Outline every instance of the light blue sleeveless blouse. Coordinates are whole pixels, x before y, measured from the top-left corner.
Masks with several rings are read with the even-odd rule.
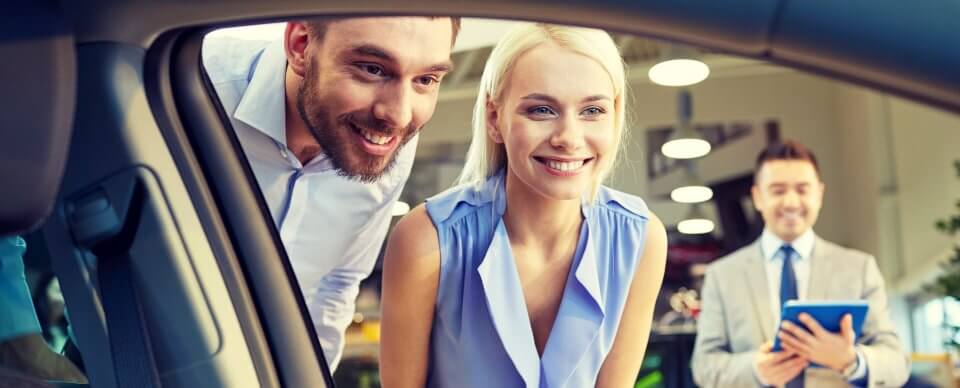
[[[537,352],[521,286],[502,216],[506,207],[503,172],[490,178],[480,189],[472,185],[456,187],[427,200],[426,209],[438,232],[440,251],[440,275],[431,337],[428,387],[482,387],[577,388],[594,386],[604,359],[612,347],[635,270],[644,246],[649,209],[640,198],[602,186],[594,204],[584,203],[581,208],[585,220],[554,325],[541,358]]]

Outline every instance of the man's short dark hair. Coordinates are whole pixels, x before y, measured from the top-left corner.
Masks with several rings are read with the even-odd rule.
[[[305,24],[309,35],[311,39],[322,40],[327,28],[331,23],[342,20],[349,19],[345,17],[318,17],[305,20]],[[461,26],[461,17],[448,17],[451,19],[452,27],[452,43],[455,43]],[[441,16],[427,16],[431,19],[441,18]]]
[[[755,182],[756,180],[756,175],[760,170],[763,164],[767,162],[782,160],[788,160],[807,161],[811,163],[818,177],[821,177],[820,172],[816,158],[812,151],[797,141],[791,140],[784,140],[784,141],[771,144],[761,151],[757,157],[755,167]]]

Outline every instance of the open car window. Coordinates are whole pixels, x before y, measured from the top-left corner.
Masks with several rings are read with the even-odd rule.
[[[871,307],[860,337],[843,342],[843,352],[812,352],[806,361],[829,367],[800,375],[809,383],[952,385],[960,312],[956,299],[960,121],[960,51],[938,42],[956,42],[955,5],[886,2],[702,2],[569,3],[533,8],[504,3],[408,4],[338,1],[275,4],[98,0],[93,3],[42,2],[1,13],[0,49],[11,59],[0,65],[8,86],[0,96],[0,200],[0,385],[181,386],[379,386],[406,379],[441,386],[742,385],[787,383],[754,373],[749,362],[725,363],[726,356],[747,356],[782,331],[778,308],[789,300],[868,299]],[[537,19],[607,28],[577,52],[560,44],[497,57],[499,39]],[[579,202],[581,193],[592,194],[564,219],[544,218],[546,205]],[[661,63],[683,59],[685,80],[664,80]],[[498,65],[518,71],[501,74],[510,87],[484,96]],[[591,188],[572,177],[607,173],[603,188]],[[524,22],[449,16],[445,13],[510,17]],[[596,54],[613,43],[616,61]],[[807,181],[784,181],[781,172],[798,173]],[[513,37],[537,39],[540,26]]]
[[[940,300],[925,287],[945,272],[935,264],[950,252],[951,238],[933,226],[950,213],[958,187],[955,143],[960,141],[957,115],[891,95],[763,61],[616,32],[611,33],[626,65],[629,90],[627,135],[620,148],[620,163],[607,182],[610,187],[641,197],[668,229],[669,251],[664,284],[657,299],[651,337],[637,382],[688,387],[693,381],[690,366],[705,270],[710,263],[755,242],[764,230],[764,218],[751,197],[757,153],[769,144],[791,139],[815,150],[824,187],[823,204],[813,231],[821,238],[874,256],[889,303],[889,315],[904,352],[917,355],[944,351],[944,345],[919,327],[938,327],[918,312],[933,308],[926,300]],[[434,111],[414,142],[398,152],[398,165],[363,190],[354,192],[356,179],[344,178],[343,166],[323,152],[300,157],[290,119],[307,121],[312,141],[352,141],[356,138],[323,138],[321,131],[365,133],[356,125],[365,107],[344,113],[346,120],[328,111],[292,106],[295,95],[320,108],[340,109],[338,92],[290,82],[291,78],[325,77],[322,68],[307,70],[290,66],[291,54],[284,51],[285,22],[211,31],[204,40],[204,66],[255,177],[292,266],[337,383],[351,387],[378,381],[384,239],[398,219],[427,199],[453,186],[463,170],[471,140],[471,120],[483,69],[499,36],[522,22],[465,18],[450,57],[456,68],[441,81]],[[659,79],[655,65],[668,59],[696,59],[709,70],[701,80],[683,87]],[[680,136],[694,137],[710,145],[708,153],[689,159],[668,156],[664,145]],[[354,195],[379,189],[375,213]],[[934,373],[922,368],[914,370],[918,378],[939,379]],[[339,57],[318,59],[328,66],[340,66]],[[384,69],[362,68],[374,74]]]

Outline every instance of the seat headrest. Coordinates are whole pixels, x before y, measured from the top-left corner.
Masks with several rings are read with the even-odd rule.
[[[72,127],[76,94],[76,57],[72,28],[57,5],[51,1],[17,0],[5,2],[0,13],[0,77],[4,80],[0,91],[0,235],[23,233],[39,225],[47,216],[55,203],[66,161]]]

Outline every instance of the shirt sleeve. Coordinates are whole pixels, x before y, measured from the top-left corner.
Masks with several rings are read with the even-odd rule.
[[[41,329],[32,301],[29,288],[26,281],[25,272],[22,256],[26,249],[26,242],[19,235],[9,237],[0,237],[0,311],[5,316],[0,321],[0,341],[15,337],[33,333],[39,333]]]
[[[373,238],[368,239],[364,247],[346,263],[333,269],[322,277],[318,285],[310,307],[315,327],[327,362],[331,370],[335,370],[341,359],[345,343],[345,332],[353,319],[360,282],[371,273],[383,244],[389,224],[389,211],[384,221],[379,213],[374,222],[376,227]]]
[[[345,344],[345,332],[352,321],[356,308],[356,301],[361,281],[370,275],[382,250],[390,225],[394,203],[398,200],[411,170],[418,138],[413,138],[399,156],[397,168],[402,170],[395,171],[398,184],[390,193],[385,202],[372,213],[370,219],[359,235],[365,237],[346,254],[344,263],[334,268],[321,278],[310,306],[313,321],[327,362],[331,371],[335,370],[341,360]]]
[[[857,366],[852,376],[848,380],[852,385],[857,386],[861,386],[865,387],[867,384],[867,376],[868,368],[863,356],[862,350],[858,349],[856,350],[857,360]]]

